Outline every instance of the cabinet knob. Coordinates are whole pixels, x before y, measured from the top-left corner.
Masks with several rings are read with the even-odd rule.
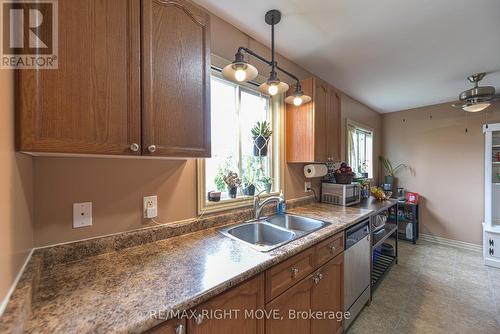
[[[291,271],[293,279],[295,277],[297,277],[295,276],[299,273],[299,269],[295,268],[292,268]]]
[[[136,143],[132,143],[130,146],[130,150],[133,152],[138,152],[140,148],[138,144]]]
[[[336,247],[333,245],[331,246],[330,247],[331,253],[334,253],[336,251]]]
[[[175,333],[178,334],[185,334],[185,326],[182,324],[178,324],[175,328]]]
[[[149,147],[148,145],[148,150],[150,153],[154,153],[156,150],[156,146],[154,145],[150,145]]]
[[[201,325],[203,322],[204,318],[202,314],[201,313],[197,313],[195,317],[195,321],[196,325]]]
[[[313,280],[315,284],[319,284],[320,280],[321,280],[319,276],[320,275],[316,275],[312,277],[312,281]]]

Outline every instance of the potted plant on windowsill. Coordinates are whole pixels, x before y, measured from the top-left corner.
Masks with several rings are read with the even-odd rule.
[[[252,136],[254,142],[254,146],[253,150],[254,152],[254,156],[267,156],[268,144],[272,134],[271,126],[269,122],[265,121],[257,122],[251,130]]]
[[[266,193],[270,193],[272,189],[272,184],[273,178],[269,176],[265,176],[260,179],[260,182],[263,188],[266,192]]]
[[[237,173],[231,171],[226,175],[225,175],[223,179],[226,184],[228,189],[228,193],[230,198],[236,198],[237,194],[237,190],[241,185],[241,179],[239,178]]]
[[[405,169],[408,168],[408,165],[402,163],[398,165],[395,167],[393,167],[392,163],[386,158],[382,156],[379,156],[379,160],[383,166],[386,172],[385,179],[384,178],[385,184],[387,184],[394,185],[395,181],[395,174],[401,170],[401,169]]]

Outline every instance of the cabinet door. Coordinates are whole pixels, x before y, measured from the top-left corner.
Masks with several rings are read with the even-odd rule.
[[[310,162],[314,161],[314,103],[310,102],[297,107],[292,104],[286,104],[286,113],[285,117],[286,121],[286,154],[287,162],[293,163],[298,162]],[[312,97],[314,93],[314,78],[310,78],[301,81],[301,86],[304,93]],[[290,95],[296,88],[292,86],[289,91]]]
[[[158,156],[189,157],[210,157],[210,97],[209,93],[210,79],[210,15],[188,0],[143,0],[142,42],[143,86],[143,154]]]
[[[330,87],[329,92],[329,104],[326,113],[326,141],[327,161],[340,161],[341,159],[341,102],[339,94],[334,88]]]
[[[317,271],[322,277],[314,288],[313,293],[313,308],[315,311],[328,312],[343,312],[343,253],[331,260]],[[338,321],[334,319],[327,319],[323,320],[312,320],[312,334],[334,334],[342,332],[342,321]]]
[[[168,320],[161,324],[145,332],[145,334],[186,334],[186,321],[183,319],[170,319],[172,320]]]
[[[256,277],[210,300],[206,303],[196,308],[198,314],[203,314],[203,310],[221,312],[221,310],[230,311],[223,319],[216,319],[217,315],[215,312],[211,319],[202,319],[198,322],[194,319],[188,319],[188,330],[189,334],[232,334],[236,333],[241,334],[264,334],[264,321],[255,317],[245,316],[245,311],[264,309],[264,276],[261,274]]]
[[[323,162],[327,161],[327,133],[328,129],[326,120],[330,103],[330,98],[329,85],[325,82],[315,78],[314,97],[314,161],[319,162]]]
[[[312,275],[310,275],[270,302],[266,305],[266,309],[269,313],[272,310],[279,310],[282,320],[278,319],[266,319],[266,334],[281,334],[285,333],[290,334],[306,334],[311,333],[311,320],[306,318],[295,319],[289,315],[294,313],[296,311],[305,311],[307,312],[313,308],[312,302],[313,292],[313,282]]]
[[[39,152],[97,154],[140,154],[139,147],[141,143],[140,131],[140,0],[96,0],[80,1],[58,1],[58,42],[58,69],[48,70],[16,70],[16,89],[17,149],[22,151]],[[132,143],[137,144],[137,150],[130,149]]]

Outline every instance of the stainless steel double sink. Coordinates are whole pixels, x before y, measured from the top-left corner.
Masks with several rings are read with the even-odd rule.
[[[290,214],[279,214],[276,215],[242,223],[235,226],[219,229],[220,232],[224,235],[242,242],[259,251],[263,252],[267,252],[322,228],[330,224],[317,220]]]

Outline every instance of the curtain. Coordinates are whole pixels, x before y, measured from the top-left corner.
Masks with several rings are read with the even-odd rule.
[[[358,161],[357,156],[358,158],[358,147],[356,137],[356,129],[354,125],[348,124],[347,129],[348,151],[348,164],[353,167],[357,166]]]

